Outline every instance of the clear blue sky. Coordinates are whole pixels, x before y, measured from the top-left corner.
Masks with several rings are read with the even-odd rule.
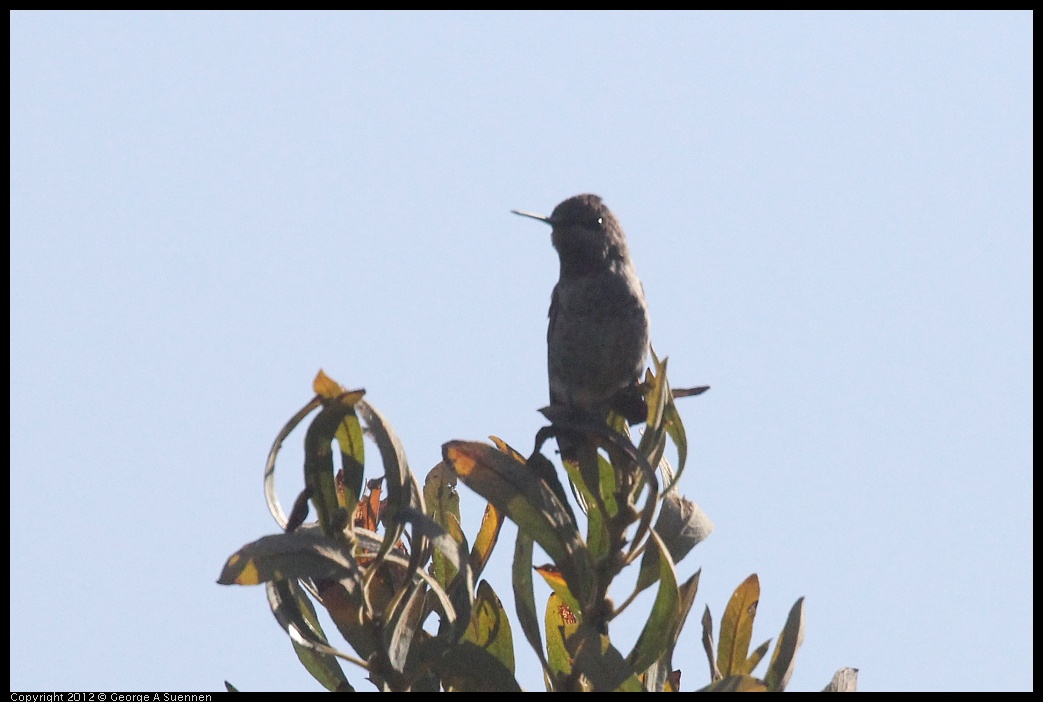
[[[443,441],[497,435],[528,452],[546,403],[545,324],[558,264],[545,227],[509,214],[511,207],[546,212],[581,191],[602,194],[626,229],[650,304],[653,342],[676,385],[711,384],[711,392],[680,405],[693,449],[682,489],[714,519],[716,532],[680,565],[683,576],[703,568],[696,614],[708,605],[718,621],[732,589],[755,571],[763,584],[754,643],[776,636],[793,601],[806,596],[807,628],[791,689],[820,690],[839,666],[858,667],[861,690],[1031,689],[1033,676],[1032,520],[1032,15],[1028,13],[481,13],[12,13],[11,22],[11,688],[17,690],[219,690],[225,678],[245,690],[315,690],[257,588],[221,587],[214,582],[225,559],[242,544],[276,530],[261,498],[262,463],[276,431],[308,398],[318,368],[366,395],[394,423],[420,476],[438,461]],[[708,679],[695,615],[682,639],[683,690]],[[279,480],[285,504],[300,487],[300,435],[290,440]],[[517,634],[521,683],[542,690],[538,665]],[[489,578],[507,603],[510,532]],[[640,620],[612,631],[632,641]]]

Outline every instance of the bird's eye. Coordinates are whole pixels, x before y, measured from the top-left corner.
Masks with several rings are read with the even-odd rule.
[[[601,225],[603,224],[603,219],[602,217],[598,217],[596,221],[596,224],[600,226]]]

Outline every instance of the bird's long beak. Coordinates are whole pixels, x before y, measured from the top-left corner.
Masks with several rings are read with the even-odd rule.
[[[512,213],[525,217],[535,219],[549,224],[553,224],[552,223],[549,217],[537,214],[524,211],[516,210],[511,210]]]

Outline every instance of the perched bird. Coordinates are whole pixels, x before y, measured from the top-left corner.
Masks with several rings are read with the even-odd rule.
[[[624,232],[615,216],[597,195],[581,193],[558,204],[549,217],[513,210],[517,214],[546,222],[552,226],[551,239],[560,261],[559,279],[552,292],[548,330],[548,373],[551,404],[582,411],[603,419],[611,409],[633,424],[646,420],[647,409],[640,384],[645,368],[649,345],[649,322],[643,289],[630,257]],[[574,443],[559,436],[559,447],[563,459],[575,459]]]

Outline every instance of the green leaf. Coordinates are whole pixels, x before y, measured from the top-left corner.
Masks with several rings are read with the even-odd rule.
[[[712,683],[699,691],[704,692],[764,692],[769,690],[763,682],[749,675],[739,675],[738,674],[723,678]]]
[[[340,448],[342,459],[344,498],[341,505],[352,511],[360,499],[363,482],[364,464],[364,449],[362,428],[353,407],[345,414],[334,434]],[[346,394],[356,395],[356,400],[364,395],[365,390],[349,391],[320,370],[313,381],[313,388],[319,398],[324,400],[323,405],[328,404]]]
[[[357,403],[356,408],[366,422],[366,427],[377,446],[381,455],[388,492],[389,509],[395,510],[409,506],[420,506],[418,493],[406,458],[403,446],[392,428],[379,411],[362,398]]]
[[[344,586],[344,581],[326,580],[317,580],[315,584],[320,601],[327,611],[341,635],[363,660],[367,660],[382,647],[380,626],[368,614],[363,601],[360,585],[354,588]],[[390,599],[391,595],[387,594],[383,599]]]
[[[410,581],[407,577],[409,562],[400,552],[390,552],[379,570],[375,568],[363,591],[362,578],[334,580],[316,579],[315,584],[323,603],[340,632],[360,656],[365,659],[380,651],[384,651],[383,633],[386,629],[385,623],[407,594]],[[364,563],[370,563],[382,545],[381,535],[363,528],[356,528],[353,533],[357,542],[356,555]],[[422,579],[426,578],[436,596],[445,597],[438,585],[425,571],[412,571]]]
[[[566,641],[576,630],[579,626],[579,621],[575,612],[556,592],[552,592],[548,600],[545,615],[545,627],[547,634],[547,658],[552,674],[552,679],[556,681],[562,680],[572,672],[572,660],[566,645]]]
[[[287,529],[288,519],[280,504],[276,490],[274,477],[276,461],[279,452],[285,439],[304,418],[314,410],[321,406],[321,398],[317,396],[312,399],[284,424],[278,433],[268,454],[264,474],[264,493],[266,502],[273,517],[281,529]]]
[[[666,374],[667,358],[660,362],[653,349],[652,354],[656,384],[661,375],[663,379],[662,398],[662,412],[660,422],[657,427],[666,433],[674,444],[678,457],[678,466],[676,472],[670,475],[664,472],[665,492],[670,492],[678,482],[686,464],[688,448],[685,430],[675,403],[675,395],[666,381]]]
[[[352,510],[361,497],[364,478],[364,450],[363,431],[357,415],[353,409],[344,416],[335,433],[335,437],[340,448],[344,491],[344,498],[342,506]]]
[[[662,658],[664,671],[668,676],[674,674],[673,654],[681,632],[692,607],[697,593],[700,575],[701,571],[698,571],[679,587],[679,614],[675,621],[671,623],[671,636],[666,655]],[[678,690],[675,684],[674,691]]]
[[[685,429],[672,395],[671,394],[664,411],[663,420],[665,429],[674,445],[678,455],[678,465],[676,471],[667,482],[665,490],[670,491],[676,486],[685,467],[687,459],[688,447]]]
[[[644,686],[647,691],[679,691],[680,671],[673,668],[673,654],[680,635],[697,594],[700,572],[699,570],[679,587],[678,615],[670,624],[670,637],[666,652],[649,668],[643,677]]]
[[[328,641],[322,629],[311,601],[296,580],[279,580],[267,582],[266,589],[270,606],[279,624],[289,633],[291,627],[296,627],[301,638],[309,638],[328,647]],[[300,661],[313,677],[329,691],[353,691],[336,657],[332,655],[301,644],[292,637],[291,642]]]
[[[752,674],[769,649],[771,643],[771,639],[768,639],[750,654],[744,667],[747,674]]]
[[[304,442],[305,452],[304,473],[306,489],[312,502],[315,506],[319,522],[326,534],[333,536],[341,532],[343,524],[339,524],[336,515],[340,508],[334,477],[334,469],[331,445],[338,427],[347,414],[352,412],[354,404],[361,397],[361,393],[347,393],[334,399],[325,401],[322,409],[308,427]]]
[[[596,497],[591,493],[582,475],[577,461],[562,461],[563,465],[574,489],[579,491],[580,495],[578,501],[587,506],[587,543],[593,561],[598,562],[607,555],[610,546],[605,517],[611,517],[618,513],[618,506],[615,496],[615,474],[611,463],[599,454],[595,453],[599,467],[598,489],[600,494]]]
[[[710,671],[711,680],[716,681],[722,679],[722,674],[717,665],[714,648],[713,633],[713,626],[712,617],[708,606],[705,607],[703,616],[701,621],[702,629],[702,641],[705,653],[707,657]]]
[[[470,619],[472,584],[466,562],[467,554],[465,545],[458,542],[429,516],[410,507],[400,510],[398,517],[403,525],[409,524],[414,544],[430,544],[441,552],[458,575],[448,592],[430,575],[421,568],[415,567],[418,562],[415,552],[409,563],[407,573],[420,578],[425,582],[415,581],[407,587],[400,589],[385,611],[384,620],[388,623],[383,627],[388,661],[395,670],[402,673],[405,679],[395,687],[426,690],[438,685],[429,672],[448,647],[461,639]],[[441,622],[437,636],[433,637],[421,628],[427,617],[433,610],[440,610]],[[385,558],[394,563],[395,554],[389,553]]]
[[[593,691],[643,691],[643,686],[628,663],[610,642],[608,637],[600,634],[589,624],[584,622],[578,628],[566,641],[567,647],[573,658],[573,670],[579,672],[589,681]]]
[[[407,673],[407,664],[412,663],[409,667],[411,671],[416,669],[419,664],[420,645],[426,634],[421,628],[423,622],[425,591],[422,583],[414,582],[402,599],[402,604],[394,609],[384,630],[385,638],[385,648],[391,666],[399,673]]]
[[[652,386],[646,396],[646,402],[648,407],[647,426],[658,430],[662,424],[664,410],[670,393],[666,375],[666,370],[668,362],[666,358],[661,360],[653,353],[653,381]]]
[[[765,677],[765,683],[772,691],[783,691],[788,683],[792,674],[795,662],[795,656],[804,639],[804,598],[800,597],[790,610],[786,623],[778,639],[772,659]]]
[[[679,594],[674,566],[665,546],[654,530],[650,534],[650,542],[659,552],[659,589],[648,619],[633,649],[627,657],[629,668],[639,674],[643,672],[663,655],[670,643],[675,625],[679,615]]]
[[[357,578],[359,574],[358,566],[353,556],[337,543],[328,537],[317,526],[310,525],[303,527],[292,533],[269,535],[245,545],[228,559],[217,582],[221,584],[255,585],[277,579],[308,578],[321,578],[338,580],[344,578]]]
[[[295,583],[291,585],[289,581],[278,580],[266,583],[266,590],[271,608],[277,619],[289,636],[292,644],[302,661],[318,680],[330,689],[349,691],[353,690],[337,666],[332,665],[332,657],[341,658],[367,669],[367,662],[357,657],[343,653],[328,645],[311,605]]]
[[[760,594],[758,575],[754,574],[746,579],[735,591],[730,599],[721,622],[717,664],[720,671],[725,677],[743,673],[748,655],[749,644],[752,637],[752,629]]]
[[[377,569],[390,551],[398,542],[404,530],[399,513],[409,507],[416,507],[419,511],[424,512],[423,500],[419,488],[406,460],[403,446],[391,427],[378,410],[361,398],[356,405],[356,409],[365,421],[367,430],[377,446],[381,455],[388,492],[386,512],[389,516],[386,520],[386,529],[380,549],[366,573],[367,583],[375,574]],[[419,568],[420,563],[411,561],[409,569]],[[414,548],[413,553],[419,553],[419,549]]]
[[[483,580],[479,583],[470,623],[464,635],[464,640],[469,641],[497,658],[513,677],[515,669],[514,649],[510,621],[499,599],[487,581]]]
[[[462,550],[463,554],[467,552],[467,541],[457,517],[451,513],[446,516],[446,524],[445,529],[448,535],[457,546]],[[453,564],[456,561],[445,561],[441,550],[436,549],[433,555],[433,559],[439,563],[444,563],[442,568],[444,576],[448,581],[445,586],[446,588],[460,572]],[[467,564],[470,560],[466,560],[462,563]],[[435,565],[437,571],[439,566]]]
[[[535,570],[570,609],[578,620],[582,619],[582,616],[579,603],[569,589],[567,584],[560,572],[554,565],[544,565],[535,568]]]
[[[483,692],[488,693],[511,692],[523,692],[513,674],[502,661],[486,649],[476,645],[472,641],[465,640],[447,650],[439,663],[439,668],[446,690],[456,692]]]
[[[449,588],[443,588],[434,577],[418,569],[416,574],[428,581],[430,592],[442,610],[443,624],[435,646],[445,646],[458,640],[469,622],[471,613],[473,584],[467,562],[466,545],[457,541],[430,517],[411,508],[400,511],[401,522],[410,524],[414,540],[421,539],[433,545],[447,560],[448,565],[459,574]],[[412,558],[410,568],[416,559]]]
[[[512,568],[512,582],[516,611],[522,631],[531,647],[536,652],[548,681],[550,680],[550,668],[543,650],[533,590],[532,569],[533,547],[533,539],[522,531],[518,529]]]
[[[645,456],[630,442],[629,437],[614,430],[605,424],[594,421],[587,415],[566,407],[552,405],[539,411],[552,421],[552,426],[541,429],[537,435],[537,448],[548,437],[565,430],[583,436],[605,449],[611,459],[614,473],[630,485],[621,491],[628,492],[627,499],[635,499],[644,485],[648,488],[644,507],[640,511],[638,525],[631,540],[631,545],[626,557],[628,561],[643,544],[651,528],[659,493],[659,486],[656,473]],[[574,593],[583,603],[587,601],[582,592],[574,586],[568,573],[563,569]]]
[[[428,515],[441,525],[447,528],[448,524],[446,515],[454,515],[459,522],[460,516],[460,499],[456,487],[458,479],[452,468],[443,461],[435,465],[426,477],[423,492]]]
[[[456,487],[458,478],[453,470],[444,461],[437,464],[428,474],[425,480],[423,491],[427,514],[446,530],[458,545],[464,544],[465,540],[460,525],[460,499]],[[433,573],[436,579],[445,589],[449,583],[458,571],[456,567],[449,563],[441,552],[435,552],[433,560]]]
[[[524,461],[526,474],[533,480],[542,482],[557,499],[559,504],[568,516],[568,520],[574,524],[577,522],[566,493],[559,479],[554,465],[539,451],[535,451]],[[583,494],[574,491],[574,495],[579,499]],[[513,451],[510,456],[515,459]],[[539,432],[536,440],[539,442]]]
[[[664,414],[671,396],[666,374],[667,359],[661,361],[653,354],[653,364],[654,370],[646,371],[646,381],[648,388],[645,397],[648,408],[648,414],[645,430],[641,437],[639,444],[639,452],[647,458],[648,463],[654,466],[659,466],[662,462],[665,449],[665,433]],[[665,482],[669,483],[670,474],[664,473]]]
[[[571,590],[581,602],[587,600],[593,588],[593,569],[589,554],[569,513],[543,480],[536,479],[525,464],[491,446],[474,442],[452,441],[443,445],[443,456],[468,486],[504,513],[525,533],[535,540],[547,553],[561,570]]]

